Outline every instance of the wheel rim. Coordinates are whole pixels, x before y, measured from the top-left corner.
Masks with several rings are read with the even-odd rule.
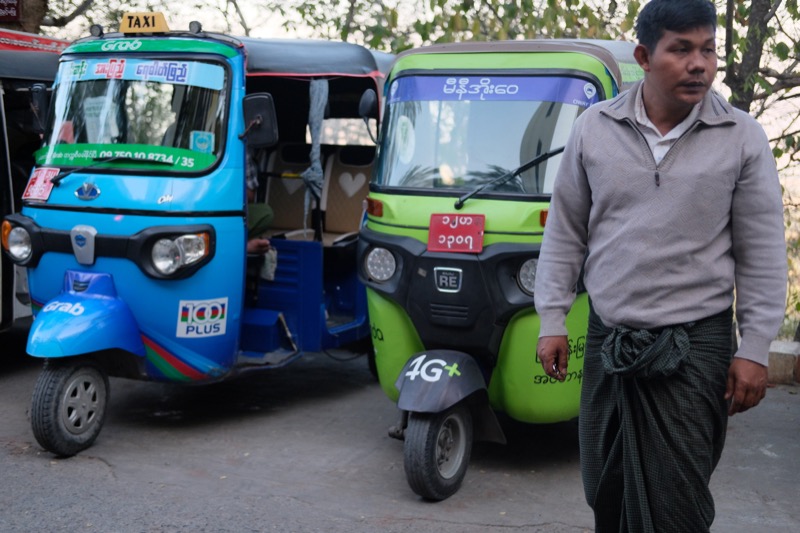
[[[84,371],[77,374],[70,380],[65,389],[61,404],[61,419],[66,429],[72,434],[80,435],[90,430],[96,423],[102,407],[103,393],[103,384],[91,373]]]
[[[444,421],[437,437],[436,450],[436,458],[438,471],[443,478],[449,479],[455,476],[459,470],[463,461],[466,450],[465,431],[463,422],[459,416],[450,415]]]

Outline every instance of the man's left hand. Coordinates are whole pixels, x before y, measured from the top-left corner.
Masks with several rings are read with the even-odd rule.
[[[260,238],[256,237],[258,238],[248,239],[246,246],[246,253],[251,254],[262,254],[267,252],[270,248],[270,243],[268,239],[264,238]]]
[[[767,367],[749,360],[735,357],[728,371],[727,387],[724,398],[729,402],[729,416],[745,411],[755,406],[765,397],[767,385],[768,371]]]

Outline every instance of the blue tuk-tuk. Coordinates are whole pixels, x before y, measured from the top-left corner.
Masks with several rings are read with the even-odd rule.
[[[23,212],[5,218],[3,246],[16,264],[27,267],[34,317],[26,351],[46,361],[33,395],[31,414],[34,436],[45,449],[66,457],[92,445],[102,426],[109,392],[108,376],[181,383],[204,383],[223,380],[244,370],[281,367],[307,352],[325,351],[369,339],[365,292],[356,275],[356,241],[375,148],[367,128],[377,129],[377,113],[365,122],[359,114],[359,97],[368,88],[378,89],[390,56],[342,42],[237,38],[203,31],[197,22],[187,31],[169,31],[162,14],[125,14],[119,33],[106,34],[98,27],[63,51],[43,143],[23,196]],[[266,234],[272,250],[256,257],[246,255],[247,215],[255,206],[246,202],[246,181],[258,182],[254,202],[270,204],[275,214]]]

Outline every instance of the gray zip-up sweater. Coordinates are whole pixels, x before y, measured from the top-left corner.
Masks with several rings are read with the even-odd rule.
[[[535,306],[541,317],[541,336],[566,334],[565,317],[575,297],[575,286],[585,256],[584,281],[596,312],[606,325],[648,329],[691,321],[717,314],[734,303],[742,341],[736,356],[767,365],[769,345],[779,330],[785,311],[787,267],[781,189],[773,156],[764,131],[754,118],[728,104],[720,95],[711,90],[704,99],[697,119],[657,165],[633,117],[637,86],[615,98],[590,107],[576,121],[562,159],[553,194],[535,283]]]

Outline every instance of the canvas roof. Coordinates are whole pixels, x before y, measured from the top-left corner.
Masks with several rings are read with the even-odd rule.
[[[48,52],[22,51],[0,50],[0,78],[9,78],[31,80],[52,81],[56,75],[59,57],[57,53]]]

